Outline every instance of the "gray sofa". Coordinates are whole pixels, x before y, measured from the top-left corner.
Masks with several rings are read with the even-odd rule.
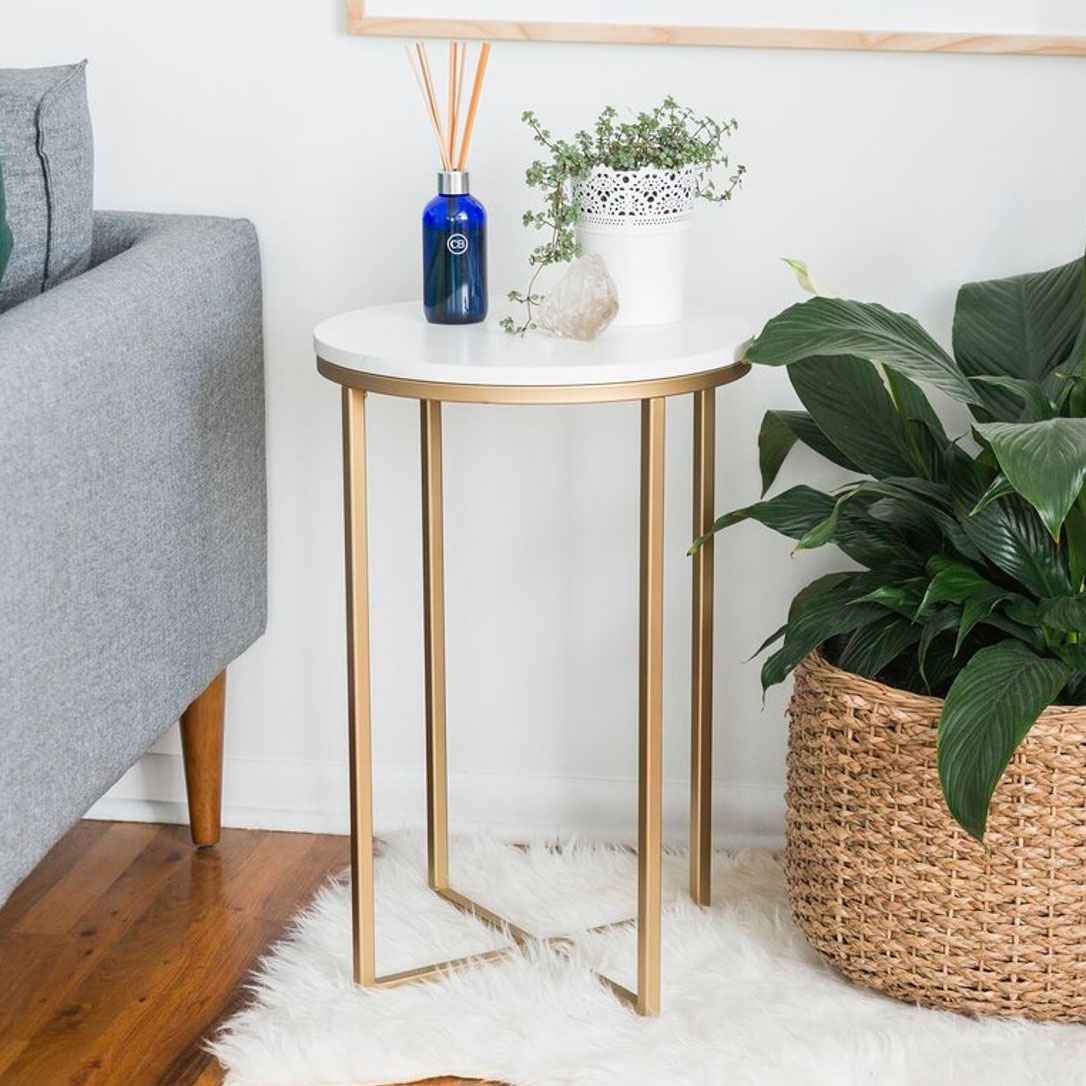
[[[0,315],[0,903],[61,835],[184,713],[189,798],[203,810],[198,844],[217,837],[222,713],[220,672],[262,633],[266,618],[266,525],[260,263],[254,228],[239,219],[96,212],[91,268]]]

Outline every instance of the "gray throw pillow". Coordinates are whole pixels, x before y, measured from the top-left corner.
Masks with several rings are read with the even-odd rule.
[[[90,263],[93,222],[93,142],[87,98],[84,62],[72,65],[32,69],[0,69],[0,157],[3,161],[8,223],[13,236],[13,247],[0,290],[0,312],[84,271]]]

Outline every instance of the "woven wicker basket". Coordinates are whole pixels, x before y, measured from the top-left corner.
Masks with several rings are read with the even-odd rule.
[[[1086,708],[1053,707],[1045,711],[1020,747],[995,793],[983,846],[964,833],[946,812],[936,769],[936,735],[942,701],[909,693],[841,671],[814,653],[797,670],[792,701],[788,764],[786,873],[794,919],[814,946],[849,979],[906,1001],[958,1011],[1068,1022],[1086,1021]]]

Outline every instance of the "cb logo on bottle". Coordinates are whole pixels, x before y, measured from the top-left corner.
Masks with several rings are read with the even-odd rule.
[[[469,245],[468,238],[463,234],[457,233],[449,236],[447,240],[447,245],[448,251],[454,255],[460,255],[467,251]]]

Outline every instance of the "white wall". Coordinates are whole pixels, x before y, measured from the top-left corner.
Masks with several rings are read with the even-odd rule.
[[[269,425],[270,629],[230,671],[225,805],[230,824],[340,830],[346,827],[345,716],[338,389],[316,376],[309,331],[320,318],[351,307],[414,297],[419,291],[418,214],[433,190],[433,145],[399,43],[346,37],[340,0],[197,1],[168,7],[139,0],[34,0],[6,16],[0,64],[34,65],[89,57],[99,206],[251,216],[258,228],[264,255]],[[473,155],[474,189],[490,209],[493,307],[501,316],[503,289],[524,281],[523,172],[533,148],[518,115],[530,106],[557,132],[588,122],[604,104],[647,106],[664,94],[742,120],[735,152],[750,168],[747,187],[732,206],[698,212],[695,301],[740,312],[755,332],[766,317],[800,296],[779,256],[805,257],[828,286],[913,312],[946,340],[956,284],[1072,260],[1083,243],[1086,142],[1077,137],[1086,69],[1081,60],[504,44],[495,50]],[[445,413],[451,811],[457,825],[487,822],[510,834],[562,828],[629,836],[635,820],[638,412],[635,405],[553,408],[448,406]],[[412,402],[373,397],[370,410],[373,679],[379,827],[421,819],[423,747],[417,407]],[[776,838],[781,832],[786,689],[773,690],[762,709],[756,665],[741,662],[781,619],[793,590],[835,562],[825,552],[789,559],[790,543],[743,524],[718,546],[715,764],[718,830],[730,840]],[[669,829],[684,829],[688,749],[690,404],[668,404],[666,751]],[[763,409],[794,403],[784,374],[762,370],[718,394],[718,508],[736,507],[757,497],[755,437]],[[101,815],[180,817],[183,794],[174,732],[95,809]],[[782,481],[835,481],[835,471],[798,456]]]

